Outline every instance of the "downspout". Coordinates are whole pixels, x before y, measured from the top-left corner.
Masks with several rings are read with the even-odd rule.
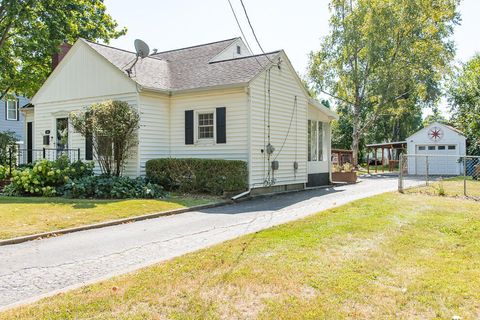
[[[239,199],[250,194],[251,190],[251,188],[250,186],[248,190],[236,195],[231,197],[231,201],[232,200],[234,201]]]
[[[248,190],[236,195],[232,196],[231,200],[235,201],[250,194],[253,186],[251,179],[252,164],[251,133],[251,126],[252,124],[251,117],[252,101],[250,93],[250,84],[245,89],[247,97],[247,126],[248,130],[247,137],[248,161]]]

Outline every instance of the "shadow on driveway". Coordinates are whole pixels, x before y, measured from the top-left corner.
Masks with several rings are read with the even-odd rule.
[[[339,190],[333,187],[327,187],[329,188],[303,190],[296,192],[264,196],[252,199],[248,201],[244,201],[230,205],[198,211],[199,212],[207,214],[238,214],[255,211],[257,212],[266,211],[275,211],[280,210],[307,200],[335,193],[343,192],[345,190]]]

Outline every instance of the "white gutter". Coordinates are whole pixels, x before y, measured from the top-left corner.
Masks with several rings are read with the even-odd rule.
[[[140,86],[140,90],[142,91],[146,91],[165,94],[166,95],[171,96],[179,94],[201,92],[211,90],[218,90],[236,88],[242,88],[247,86],[249,82],[244,82],[240,83],[236,83],[227,85],[219,85],[204,87],[190,89],[174,90],[164,90],[151,87]]]

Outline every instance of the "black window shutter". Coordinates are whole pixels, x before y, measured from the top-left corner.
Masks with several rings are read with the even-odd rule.
[[[185,113],[185,145],[189,145],[193,144],[194,140],[194,115],[193,110],[186,110]]]
[[[85,160],[93,160],[93,136],[91,132],[87,131],[85,137]]]
[[[20,101],[21,100],[17,99],[17,103],[16,108],[17,106],[16,110],[17,114],[17,121],[21,120],[18,118],[20,118],[19,113],[20,105]]]
[[[226,108],[224,107],[218,107],[220,108],[216,108],[216,135],[217,143],[226,143]]]

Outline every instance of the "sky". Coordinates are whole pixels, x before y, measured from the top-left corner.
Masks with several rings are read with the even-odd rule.
[[[164,51],[241,36],[240,32],[227,0],[170,0],[166,1],[150,0],[104,0],[108,11],[120,25],[128,28],[127,35],[111,41],[110,45],[128,50],[134,51],[133,41],[138,38],[144,40],[153,50]],[[298,0],[294,1],[262,0],[243,0],[255,32],[261,45],[266,52],[284,48],[298,74],[304,75],[308,67],[308,53],[319,49],[321,40],[328,32],[328,21],[329,17],[328,0]],[[456,28],[454,38],[457,48],[457,62],[465,62],[480,50],[480,22],[478,16],[480,5],[480,0],[463,0],[460,7],[462,18],[461,25]],[[248,42],[255,53],[261,53],[249,27],[239,0],[230,0],[236,12]],[[440,110],[447,112],[446,102],[442,101]]]

